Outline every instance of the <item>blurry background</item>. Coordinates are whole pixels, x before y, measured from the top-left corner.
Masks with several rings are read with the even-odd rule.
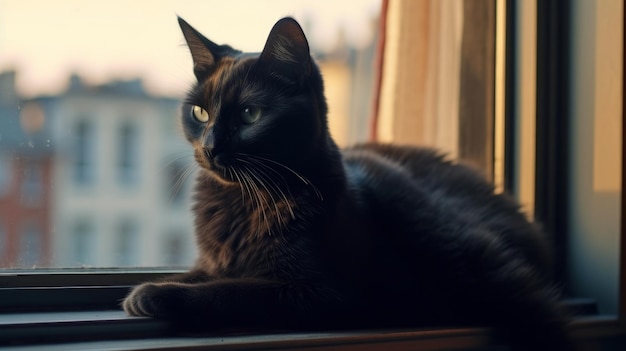
[[[261,52],[270,28],[281,17],[294,16],[302,25],[309,39],[313,56],[318,60],[326,82],[332,133],[340,145],[367,139],[374,80],[374,63],[380,8],[380,0],[324,1],[303,0],[243,1],[159,1],[0,0],[0,268],[74,267],[183,266],[192,264],[195,254],[189,199],[193,180],[192,153],[178,127],[179,102],[193,82],[192,62],[175,17],[181,16],[210,39],[246,51]]]

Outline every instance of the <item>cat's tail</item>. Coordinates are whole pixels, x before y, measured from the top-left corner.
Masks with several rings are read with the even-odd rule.
[[[513,350],[520,351],[536,350],[573,351],[577,349],[568,334],[572,318],[561,301],[560,291],[550,281],[541,268],[533,264],[515,247],[496,237],[475,235],[471,249],[475,249],[476,257],[489,257],[488,261],[480,258],[475,262],[475,276],[482,286],[471,299],[475,301],[478,308],[483,308],[486,320],[494,327],[496,332]]]
[[[570,319],[560,304],[556,302],[552,297],[546,299],[538,300],[534,303],[527,301],[516,306],[509,307],[509,316],[506,321],[502,319],[500,324],[495,328],[497,337],[501,338],[513,351],[576,351],[577,349],[570,337],[568,332],[570,323]]]
[[[527,276],[533,274],[531,266],[521,266],[505,275],[500,275],[501,279],[505,280],[502,285],[494,284],[495,288],[492,292],[499,296],[491,296],[496,302],[491,312],[495,326],[496,333],[505,339],[513,351],[575,351],[576,347],[570,338],[568,332],[572,319],[560,298],[560,292],[541,278]],[[515,275],[526,275],[526,279],[515,279]],[[498,287],[505,289],[498,291]]]

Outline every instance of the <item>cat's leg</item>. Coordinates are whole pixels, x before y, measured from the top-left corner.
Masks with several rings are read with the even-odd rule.
[[[174,321],[180,324],[210,327],[218,327],[252,325],[258,325],[270,327],[292,327],[321,325],[320,321],[339,305],[339,297],[333,290],[311,285],[302,285],[259,279],[243,279],[222,279],[198,284],[176,283],[148,283],[137,287],[125,301],[124,307],[131,315],[156,317]]]
[[[140,304],[141,302],[141,291],[145,289],[146,286],[179,285],[197,284],[207,282],[215,279],[202,270],[196,269],[192,269],[191,271],[179,274],[170,275],[153,282],[143,283],[133,288],[127,297],[123,301],[122,306],[126,313],[132,316],[141,316],[145,315],[141,310]]]
[[[193,269],[188,272],[166,276],[158,281],[163,282],[172,282],[185,283],[189,284],[198,283],[210,281],[216,279],[204,271],[199,269]]]

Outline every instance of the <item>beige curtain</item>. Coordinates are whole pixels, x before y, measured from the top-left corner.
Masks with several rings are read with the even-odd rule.
[[[418,145],[428,145],[435,146],[448,152],[454,157],[458,156],[459,124],[459,101],[463,15],[463,0],[389,0],[387,11],[387,22],[383,68],[377,124],[378,141]]]

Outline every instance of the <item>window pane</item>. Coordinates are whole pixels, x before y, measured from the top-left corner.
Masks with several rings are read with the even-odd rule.
[[[43,185],[43,178],[41,169],[39,164],[34,162],[29,162],[25,167],[23,176],[21,193],[22,197],[22,203],[29,206],[35,206],[39,205],[42,199]]]
[[[131,184],[137,181],[139,177],[138,170],[141,163],[139,156],[141,153],[139,149],[140,144],[138,130],[136,126],[128,122],[124,122],[119,131],[118,145],[119,149],[118,160],[118,175],[119,179],[122,184]]]
[[[192,152],[179,127],[179,105],[194,80],[192,62],[176,20],[177,13],[211,39],[247,51],[260,51],[273,24],[287,13],[295,16],[303,26],[324,76],[330,110],[329,119],[333,134],[341,146],[367,140],[370,129],[378,24],[381,0],[357,0],[334,3],[310,1],[229,1],[220,3],[187,1],[152,1],[149,12],[141,5],[118,0],[84,2],[75,0],[57,2],[10,0],[0,2],[0,223],[4,223],[1,268],[148,266],[186,266],[194,262],[193,216],[190,210],[196,167]],[[207,22],[205,13],[223,14]]]
[[[73,247],[71,255],[72,259],[70,265],[75,266],[86,266],[84,267],[94,266],[96,262],[97,251],[96,241],[95,243],[96,236],[95,229],[92,221],[88,219],[79,219],[74,225],[72,232],[71,245]]]
[[[622,127],[623,11],[623,2],[618,0],[592,1],[574,1],[573,16],[573,58],[572,124],[570,132],[571,162],[570,202],[569,215],[570,223],[569,252],[570,272],[569,283],[572,295],[596,298],[601,313],[618,313],[619,260],[621,207],[622,177]]]
[[[8,261],[7,257],[8,253],[7,232],[6,224],[4,223],[2,219],[0,219],[0,263],[2,266],[6,266]]]
[[[19,259],[18,263],[20,267],[32,268],[36,267],[42,263],[42,237],[40,229],[40,224],[30,221],[22,225],[19,241]]]
[[[93,163],[94,158],[96,157],[94,147],[95,133],[92,121],[86,117],[80,117],[75,123],[75,144],[73,145],[74,157],[74,175],[75,183],[81,185],[86,185],[93,181],[94,174]]]
[[[140,256],[140,249],[139,226],[134,220],[128,219],[123,221],[119,224],[114,252],[116,256],[116,266],[135,266],[139,264],[138,259]]]
[[[165,256],[166,264],[173,267],[182,266],[186,263],[183,259],[187,256],[185,252],[186,250],[186,246],[184,242],[185,238],[184,233],[172,232],[166,235],[163,240],[163,255]]]
[[[12,179],[12,164],[11,155],[7,153],[0,153],[0,196],[6,196],[10,190],[11,183]]]

